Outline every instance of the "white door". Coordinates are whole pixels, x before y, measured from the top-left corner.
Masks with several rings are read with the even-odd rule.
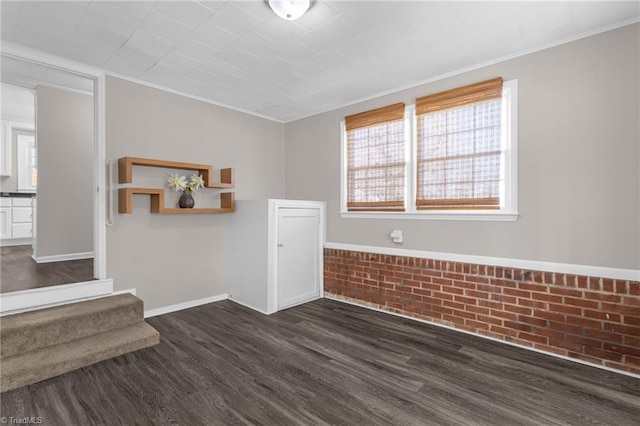
[[[320,214],[319,209],[307,208],[278,208],[278,275],[277,292],[278,310],[320,297]]]

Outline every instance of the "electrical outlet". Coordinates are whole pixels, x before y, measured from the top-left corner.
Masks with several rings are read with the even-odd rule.
[[[393,243],[399,244],[403,243],[403,231],[401,230],[393,230],[389,235]]]

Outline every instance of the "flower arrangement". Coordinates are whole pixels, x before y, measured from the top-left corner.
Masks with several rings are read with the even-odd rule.
[[[171,175],[167,179],[167,186],[171,189],[175,191],[183,191],[189,194],[193,194],[200,188],[204,188],[205,184],[203,177],[199,175],[194,174],[187,178],[176,173]]]

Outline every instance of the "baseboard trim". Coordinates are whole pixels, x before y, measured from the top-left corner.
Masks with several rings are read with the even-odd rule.
[[[103,279],[84,282],[45,287],[0,294],[0,316],[13,314],[43,308],[86,300],[99,297],[111,295],[113,291],[113,279]]]
[[[460,254],[385,247],[369,246],[326,242],[325,248],[378,254],[410,257],[494,266],[578,275],[625,280],[640,281],[640,270],[604,267],[539,261]]]
[[[568,357],[562,355],[549,352],[507,341],[475,333],[438,323],[394,312],[389,311],[364,303],[357,302],[351,299],[345,298],[328,293],[323,296],[328,299],[351,305],[360,307],[387,314],[443,328],[481,338],[495,342],[524,349],[546,355],[584,365],[635,378],[640,379],[640,375],[581,360]]]
[[[228,293],[223,293],[223,294],[195,300],[159,308],[144,311],[144,317],[147,318],[174,312],[202,305],[217,302],[228,299]]]
[[[233,298],[234,297],[229,297],[229,299],[228,300],[232,302],[247,308],[258,312],[265,315],[270,315],[276,312],[278,311],[268,312],[249,305],[249,304],[243,302]]]
[[[21,245],[32,245],[33,243],[33,238],[16,238],[14,239],[4,239],[0,240],[0,247],[18,246]]]
[[[94,257],[94,251],[90,252],[85,252],[65,254],[60,255],[44,256],[39,256],[31,255],[34,261],[39,264],[74,260],[89,259]]]

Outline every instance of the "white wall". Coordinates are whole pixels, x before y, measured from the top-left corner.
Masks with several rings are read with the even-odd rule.
[[[41,257],[93,252],[93,242],[94,199],[93,184],[94,121],[93,97],[78,92],[45,86],[38,86],[36,105],[36,139],[38,157],[37,162],[38,166],[36,256]]]
[[[6,120],[15,122],[26,123],[33,127],[35,120],[35,102],[33,90],[4,83],[1,86],[1,116],[2,120]]]
[[[284,125],[278,123],[116,78],[108,77],[106,82],[107,104],[106,142],[108,158],[114,159],[129,156],[207,164],[212,164],[214,169],[235,167],[235,191],[237,199],[280,198],[284,197]],[[114,279],[115,291],[137,288],[137,295],[143,299],[148,310],[227,293],[228,214],[174,215],[149,214],[149,197],[135,196],[133,214],[115,214],[115,226],[107,229],[107,276]],[[174,170],[134,167],[132,186],[159,188],[163,186],[167,175]],[[219,190],[203,189],[196,194],[196,208],[217,204]],[[167,190],[166,194],[172,201],[176,197]]]
[[[0,186],[3,192],[12,192],[16,191],[18,185],[17,142],[17,133],[32,135],[33,131],[25,131],[25,129],[33,129],[35,125],[35,102],[34,91],[24,88],[3,83],[1,85],[0,109],[2,121],[10,122],[14,127],[11,137],[11,149],[12,159],[10,176],[0,176]]]
[[[405,243],[400,247],[408,249],[634,269],[640,268],[640,205],[639,54],[639,24],[629,26],[406,90],[287,124],[286,129],[286,198],[327,200],[327,242],[393,247],[387,235],[393,229],[405,230]],[[344,219],[339,216],[340,121],[347,115],[398,102],[413,103],[417,97],[497,76],[519,80],[519,219],[515,222],[495,222]]]

